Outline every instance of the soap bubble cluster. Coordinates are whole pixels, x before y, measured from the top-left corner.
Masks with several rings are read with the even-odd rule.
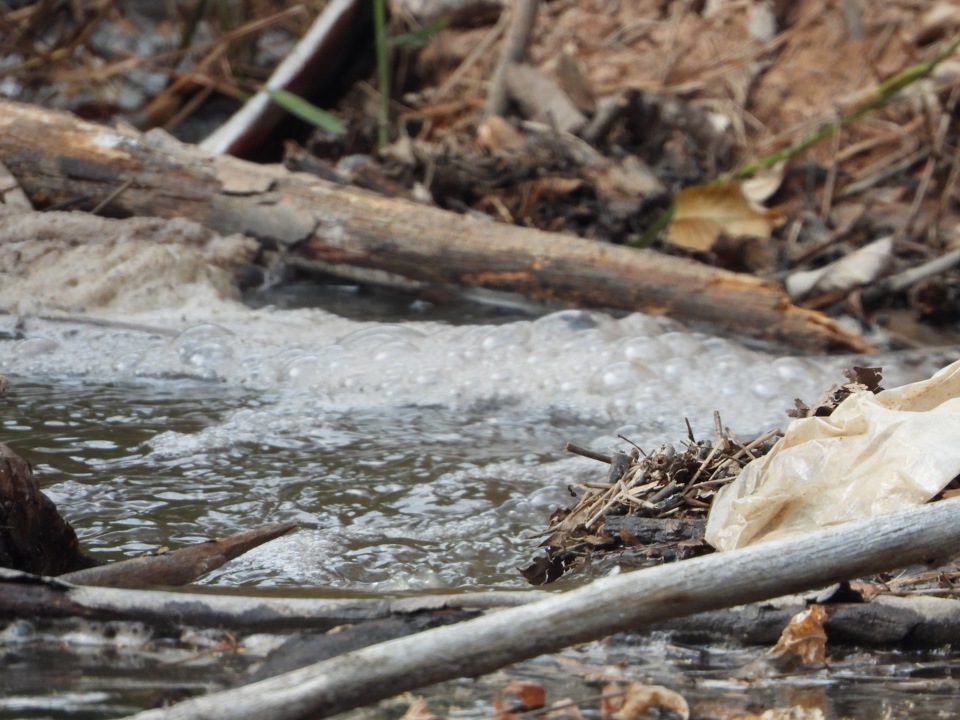
[[[712,433],[714,411],[719,410],[725,423],[748,435],[785,422],[784,410],[798,397],[813,402],[841,376],[850,359],[791,356],[778,357],[748,348],[734,340],[689,331],[666,318],[635,314],[617,318],[599,311],[561,310],[538,318],[504,323],[457,326],[434,322],[357,322],[323,312],[237,309],[169,330],[170,317],[140,326],[122,324],[91,327],[32,321],[39,328],[7,346],[13,349],[0,359],[3,372],[83,374],[92,378],[182,377],[229,383],[270,394],[297,408],[317,407],[321,412],[403,406],[487,411],[491,417],[517,416],[536,421],[557,413],[605,426],[632,425],[673,437],[685,431],[684,418],[700,433]]]

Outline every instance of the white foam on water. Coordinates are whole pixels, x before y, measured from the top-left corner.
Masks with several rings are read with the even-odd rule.
[[[812,403],[841,378],[851,359],[768,355],[724,338],[689,331],[668,319],[637,314],[615,317],[600,311],[566,310],[505,323],[460,325],[405,319],[395,322],[355,321],[321,310],[250,309],[232,299],[224,270],[248,255],[248,243],[223,239],[183,222],[162,228],[154,220],[121,224],[100,220],[82,228],[74,216],[41,218],[49,244],[24,271],[10,239],[0,264],[14,280],[0,288],[0,302],[25,315],[22,339],[0,342],[0,372],[14,377],[79,377],[106,384],[162,379],[251,391],[258,401],[227,411],[196,432],[163,431],[149,439],[143,461],[149,469],[192,468],[188,477],[215,478],[216,487],[159,488],[139,500],[147,509],[129,519],[145,527],[157,509],[195,503],[204,509],[196,525],[203,529],[256,520],[299,519],[304,529],[215,572],[209,582],[312,583],[394,590],[480,584],[479,567],[500,583],[532,549],[518,531],[542,525],[552,505],[564,503],[565,484],[598,476],[596,464],[580,459],[557,460],[564,440],[605,450],[624,446],[622,435],[646,447],[685,439],[687,417],[698,438],[714,437],[714,410],[742,438],[785,424],[795,397]],[[928,375],[937,362],[914,365],[881,359],[888,387]],[[60,490],[90,498],[91,528],[109,520],[93,516],[112,491],[63,483]],[[326,462],[342,453],[363,472],[352,472]],[[122,238],[98,243],[97,234],[119,228]],[[86,232],[85,245],[75,249],[69,235]],[[0,324],[13,334],[16,316],[6,316]],[[131,533],[124,547],[137,548],[140,541]],[[261,461],[252,470],[234,464]],[[154,234],[168,233],[157,246]],[[121,461],[109,469],[130,469]]]
[[[746,348],[735,341],[687,331],[667,320],[636,314],[617,319],[600,311],[562,310],[540,318],[497,325],[453,326],[435,322],[357,322],[320,310],[254,310],[228,301],[195,308],[105,315],[104,320],[125,325],[29,319],[23,340],[4,343],[0,351],[0,372],[30,376],[69,375],[105,382],[151,378],[189,378],[257,390],[273,400],[254,411],[239,409],[214,426],[193,435],[162,434],[153,443],[156,452],[166,458],[225,448],[251,439],[281,447],[299,437],[334,448],[353,439],[323,420],[338,413],[409,407],[484,414],[491,423],[525,419],[543,423],[553,416],[629,432],[631,438],[647,444],[684,437],[686,417],[700,438],[713,436],[713,412],[718,410],[724,423],[745,437],[788,422],[784,411],[799,397],[811,403],[841,377],[850,359],[831,357],[776,357]],[[904,366],[898,374],[912,380],[927,371]],[[621,442],[607,436],[597,439],[601,445]],[[886,373],[896,382],[898,368]]]

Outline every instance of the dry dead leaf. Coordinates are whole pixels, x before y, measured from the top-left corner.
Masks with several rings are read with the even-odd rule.
[[[893,237],[889,236],[875,241],[830,264],[814,270],[795,272],[785,279],[785,286],[788,294],[794,301],[815,292],[819,294],[833,291],[844,292],[866,284],[877,278],[888,266],[891,260],[893,247]]]
[[[624,701],[624,694],[620,686],[615,683],[607,683],[602,687],[600,701],[600,705],[601,717],[605,720],[611,717],[623,707]]]
[[[505,73],[505,81],[508,93],[519,106],[525,117],[533,120],[551,125],[564,132],[575,133],[586,124],[586,118],[576,107],[559,85],[534,66],[525,64],[509,64]]]
[[[508,695],[514,697],[519,701],[509,708],[513,712],[521,711],[522,712],[538,709],[544,707],[546,703],[546,692],[544,686],[538,682],[518,680],[511,680],[503,690],[502,695]]]
[[[628,686],[622,707],[611,716],[617,720],[643,720],[652,708],[661,707],[674,711],[684,720],[688,720],[690,714],[688,702],[679,694],[663,686],[651,685],[635,682]]]
[[[741,188],[744,195],[747,199],[758,206],[765,202],[775,194],[782,184],[785,174],[786,162],[782,161],[771,167],[759,171],[749,178],[741,182]]]
[[[596,105],[590,85],[579,58],[576,46],[572,43],[565,43],[558,59],[557,70],[557,77],[561,87],[567,94],[576,107],[584,113],[594,113]]]
[[[727,183],[719,185],[708,185],[688,187],[678,193],[675,200],[675,213],[666,231],[666,240],[675,246],[694,251],[703,252],[710,250],[721,235],[754,237],[769,240],[773,228],[780,216],[777,211],[755,206],[745,196],[740,183]]]
[[[798,655],[805,665],[825,663],[826,655],[825,648],[827,639],[824,624],[828,618],[824,606],[815,604],[806,610],[794,616],[784,629],[772,652],[777,653],[792,653]]]

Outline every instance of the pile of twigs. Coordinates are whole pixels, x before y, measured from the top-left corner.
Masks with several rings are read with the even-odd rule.
[[[718,490],[735,479],[746,464],[768,453],[782,433],[775,428],[745,443],[721,423],[719,411],[714,413],[716,441],[697,441],[688,422],[688,438],[682,451],[667,443],[647,454],[626,438],[620,438],[634,446],[629,452],[617,451],[611,456],[567,443],[566,450],[610,465],[605,482],[588,482],[570,486],[570,492],[579,498],[573,508],[560,508],[551,516],[542,546],[547,551],[521,572],[531,585],[552,582],[571,569],[580,568],[598,556],[613,557],[622,564],[639,567],[710,553],[712,549],[703,539],[706,518]],[[882,368],[854,366],[844,372],[847,382],[831,387],[820,400],[810,406],[798,399],[786,415],[796,418],[827,416],[847,397],[858,392],[881,393]],[[957,479],[942,494],[945,498],[960,491]]]
[[[717,489],[733,480],[747,463],[767,453],[781,432],[772,430],[748,442],[741,441],[721,423],[719,413],[714,413],[717,441],[697,441],[688,425],[688,440],[679,452],[672,444],[661,445],[647,455],[636,446],[629,452],[617,452],[610,456],[570,444],[565,447],[568,451],[607,463],[610,467],[605,481],[572,485],[569,490],[580,497],[573,508],[561,508],[551,516],[545,539],[546,555],[538,558],[522,572],[529,582],[537,584],[553,581],[571,568],[583,566],[596,551],[620,551],[619,559],[640,566],[706,553],[711,550],[702,540],[705,518]]]

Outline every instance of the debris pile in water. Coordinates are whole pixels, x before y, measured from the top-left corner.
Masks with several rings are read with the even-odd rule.
[[[546,539],[541,546],[546,548],[546,555],[536,558],[532,565],[521,571],[529,583],[537,585],[555,580],[568,570],[583,567],[595,553],[619,551],[621,560],[640,567],[664,561],[683,559],[712,551],[702,538],[706,516],[717,488],[731,481],[746,463],[766,453],[780,433],[773,430],[749,442],[742,442],[720,424],[720,415],[716,412],[717,442],[697,441],[690,430],[685,448],[678,450],[671,444],[663,444],[647,455],[635,446],[629,453],[618,451],[608,456],[568,444],[566,450],[608,463],[610,467],[605,481],[581,483],[570,487],[571,494],[582,493],[574,508],[560,508],[551,516]]]
[[[716,441],[696,441],[688,423],[688,437],[682,450],[668,443],[645,455],[636,444],[629,452],[617,451],[608,456],[568,443],[566,450],[610,464],[607,476],[603,481],[582,483],[570,487],[570,493],[580,498],[572,508],[560,508],[552,514],[542,545],[547,551],[521,572],[534,586],[554,581],[569,570],[583,568],[594,559],[613,555],[619,563],[639,567],[684,559],[714,551],[704,539],[705,521],[718,489],[735,479],[746,464],[768,453],[782,433],[775,428],[750,441],[742,441],[722,425],[719,413],[715,413]],[[797,418],[830,415],[843,399],[856,392],[880,393],[881,369],[857,367],[845,371],[848,383],[833,387],[811,408],[798,399],[788,415]]]

